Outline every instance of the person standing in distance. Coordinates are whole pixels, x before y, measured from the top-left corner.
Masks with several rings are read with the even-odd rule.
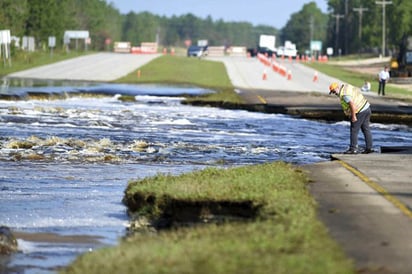
[[[385,88],[386,84],[389,80],[390,76],[388,71],[388,67],[386,65],[383,70],[378,74],[379,80],[378,96],[379,95],[380,95],[382,91],[382,96],[385,96]]]
[[[358,143],[358,134],[361,129],[365,139],[365,150],[361,152],[365,154],[375,152],[372,148],[373,143],[370,128],[370,123],[371,111],[370,104],[362,94],[360,89],[348,84],[339,84],[335,82],[330,84],[329,89],[329,94],[334,94],[339,97],[342,108],[344,112],[350,119],[350,145],[348,150],[343,153],[348,154],[359,154]]]

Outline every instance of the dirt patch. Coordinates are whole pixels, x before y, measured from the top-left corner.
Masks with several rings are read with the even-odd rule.
[[[383,66],[383,64],[370,64],[372,65],[362,66],[344,66],[345,69],[350,71],[357,72],[362,73],[360,74],[365,74],[372,77],[377,80],[379,72],[382,70]]]
[[[129,234],[138,231],[143,231],[148,228],[156,230],[192,226],[209,223],[214,223],[216,224],[231,221],[245,221],[252,220],[258,217],[262,206],[251,201],[225,201],[203,200],[195,201],[174,199],[170,197],[156,197],[152,195],[147,196],[141,193],[136,193],[131,197],[123,200],[127,206],[131,221],[129,229]]]
[[[26,241],[37,242],[60,243],[71,243],[76,244],[74,243],[84,244],[88,243],[95,244],[99,244],[101,237],[96,236],[84,235],[60,235],[52,233],[33,233],[21,232],[15,231],[14,234],[16,238],[21,239]]]

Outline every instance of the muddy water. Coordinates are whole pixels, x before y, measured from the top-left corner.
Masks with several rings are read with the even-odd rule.
[[[127,215],[121,201],[127,181],[161,173],[176,174],[210,166],[236,166],[282,160],[299,165],[329,160],[330,153],[346,150],[348,140],[348,123],[344,122],[329,124],[293,118],[288,116],[182,105],[180,95],[190,93],[197,94],[209,91],[190,88],[181,89],[176,87],[111,85],[93,86],[86,85],[80,90],[71,86],[29,88],[32,93],[58,93],[67,92],[103,94],[108,96],[83,97],[73,96],[52,100],[27,99],[30,94],[27,88],[8,88],[0,93],[10,98],[0,101],[0,224],[8,226],[17,231],[21,253],[0,260],[2,272],[33,273],[52,273],[71,262],[78,255],[106,245],[113,245],[124,235],[127,224]],[[412,130],[405,126],[372,124],[376,148],[391,145],[412,145]],[[136,102],[124,102],[119,99],[119,92],[135,96]],[[16,95],[16,99],[10,100],[11,95]]]

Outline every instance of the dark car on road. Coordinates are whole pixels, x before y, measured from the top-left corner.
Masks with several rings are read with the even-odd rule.
[[[199,57],[206,56],[207,54],[207,46],[196,46],[192,45],[194,46],[190,46],[187,51],[187,56],[190,57]]]
[[[251,57],[254,57],[259,53],[266,55],[269,57],[273,57],[271,56],[276,55],[276,51],[270,50],[269,48],[263,47],[259,47],[255,48],[251,48],[247,49],[247,51]]]

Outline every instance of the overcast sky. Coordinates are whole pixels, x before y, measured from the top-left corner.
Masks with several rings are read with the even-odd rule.
[[[105,0],[109,3],[111,3],[123,14],[133,11],[137,13],[147,11],[157,15],[170,17],[174,15],[179,16],[183,14],[191,13],[203,19],[210,15],[214,21],[221,19],[225,21],[244,21],[252,23],[254,25],[263,24],[275,27],[279,29],[285,26],[291,15],[301,10],[304,4],[311,2],[316,2],[317,6],[325,13],[327,12],[327,0]]]

